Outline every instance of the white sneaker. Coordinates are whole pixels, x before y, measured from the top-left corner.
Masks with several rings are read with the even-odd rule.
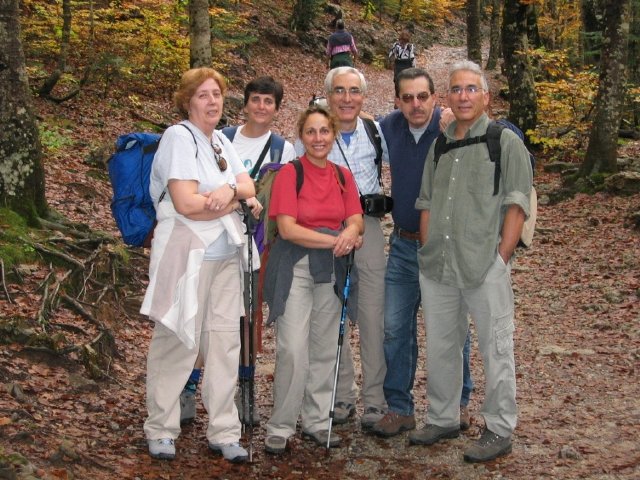
[[[224,459],[232,463],[242,463],[248,461],[248,453],[237,441],[232,443],[222,444],[215,444],[209,443],[209,448],[214,452],[222,455]]]
[[[180,395],[180,424],[183,425],[191,423],[195,420],[196,412],[196,399],[195,394],[196,393],[184,388]]]
[[[149,452],[150,456],[154,458],[168,460],[173,460],[175,457],[175,449],[174,440],[170,438],[161,438],[163,439],[148,440],[148,444]]]

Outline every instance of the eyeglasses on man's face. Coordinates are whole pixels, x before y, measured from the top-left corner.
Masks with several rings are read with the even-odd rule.
[[[355,97],[361,96],[363,93],[362,89],[358,87],[352,87],[347,89],[344,87],[336,87],[332,89],[332,94],[337,96],[344,97],[348,92],[350,96]]]
[[[463,87],[457,86],[451,87],[449,90],[450,94],[455,95],[460,95],[464,92],[465,92],[469,95],[473,95],[484,90],[484,89],[475,85],[470,85]]]
[[[214,152],[214,157],[217,165],[221,172],[222,172],[226,171],[227,167],[227,162],[225,158],[221,156],[222,152],[222,151],[219,145],[212,143],[211,144],[212,148]]]
[[[404,94],[400,95],[401,100],[405,103],[412,103],[416,97],[421,103],[427,102],[426,101],[430,98],[430,94],[427,92],[421,92],[416,95],[410,94]]]

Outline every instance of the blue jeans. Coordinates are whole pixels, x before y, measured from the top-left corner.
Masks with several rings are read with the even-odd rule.
[[[413,388],[418,354],[417,337],[417,314],[421,300],[417,254],[419,242],[399,237],[394,232],[389,239],[390,247],[385,276],[384,341],[384,351],[387,368],[383,389],[389,411],[402,415],[414,415]],[[460,404],[467,406],[473,386],[469,366],[470,337],[468,334],[464,349],[463,389]]]

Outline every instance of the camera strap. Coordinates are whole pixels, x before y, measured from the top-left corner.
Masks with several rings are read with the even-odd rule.
[[[339,142],[338,138],[334,139],[344,159],[347,166],[352,174],[358,190],[359,195],[362,196],[361,192],[356,180],[355,175],[354,175],[347,158]],[[382,161],[377,163],[377,176],[378,182],[383,194],[386,195],[383,182],[382,181]]]
[[[336,137],[335,141],[344,159],[348,169],[349,169],[352,174],[354,181],[355,184],[358,191],[359,196],[361,197],[362,195],[356,179],[351,168],[347,158],[343,150],[337,137]]]

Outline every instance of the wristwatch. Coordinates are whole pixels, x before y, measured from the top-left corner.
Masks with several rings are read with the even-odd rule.
[[[237,185],[233,183],[228,183],[228,185],[233,191],[233,198],[234,200],[237,196]]]

